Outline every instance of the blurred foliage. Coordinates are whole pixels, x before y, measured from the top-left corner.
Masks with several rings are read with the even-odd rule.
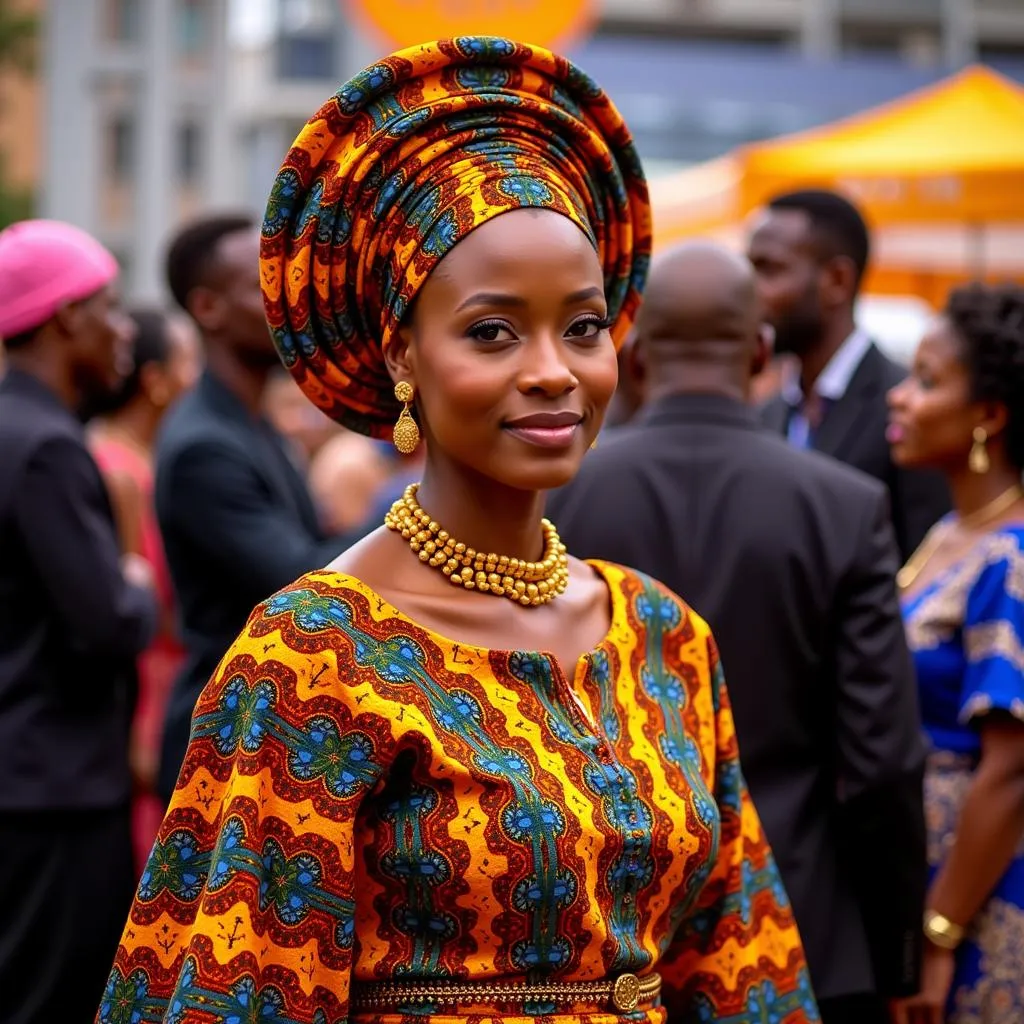
[[[12,69],[27,73],[33,71],[36,63],[39,28],[39,18],[33,13],[27,12],[10,0],[0,0],[0,69]]]
[[[2,162],[0,165],[0,230],[12,223],[34,216],[34,196],[32,190],[24,188],[17,188],[7,183],[3,170]]]
[[[0,72],[9,71],[22,74],[31,74],[36,66],[39,31],[39,21],[36,15],[24,10],[10,0],[0,0]],[[34,198],[31,190],[9,186],[4,171],[2,155],[0,153],[0,229],[11,223],[33,215]]]

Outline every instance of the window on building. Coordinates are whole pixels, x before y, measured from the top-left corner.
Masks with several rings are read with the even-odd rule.
[[[110,41],[121,43],[133,43],[138,41],[140,37],[140,0],[106,0],[103,7],[104,17],[104,37]]]
[[[309,31],[321,31],[329,29],[334,19],[334,9],[333,0],[278,0],[278,21],[280,28],[284,31],[304,32]]]
[[[112,183],[126,183],[132,180],[135,174],[135,158],[136,138],[135,123],[130,114],[122,112],[114,115],[109,122],[107,150],[107,175]]]
[[[1006,62],[1017,64],[1015,77],[1020,77],[1020,73],[1024,67],[1024,37],[1017,40],[1009,40],[1005,39],[997,42],[981,41],[978,48],[978,55],[980,60],[993,63],[998,66]]]
[[[279,37],[277,41],[277,68],[279,77],[286,80],[332,80],[335,76],[335,52],[334,41],[330,38],[291,35]]]
[[[191,56],[203,53],[207,46],[210,27],[209,20],[210,11],[207,0],[178,0],[176,11],[176,26],[177,46],[180,53],[187,56]]]
[[[277,10],[276,57],[278,77],[288,80],[334,79],[336,75],[336,33],[339,23],[336,6],[331,0],[279,0]]]
[[[177,131],[177,172],[179,184],[187,187],[199,183],[203,170],[203,134],[201,124],[187,119],[179,125]]]

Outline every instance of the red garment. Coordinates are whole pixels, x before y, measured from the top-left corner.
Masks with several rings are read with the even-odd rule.
[[[153,499],[154,473],[150,461],[139,451],[127,444],[109,436],[95,438],[92,451],[103,474],[125,474],[135,482],[142,496],[141,554],[152,567],[161,614],[161,628],[151,645],[138,658],[139,693],[133,723],[133,746],[156,765],[159,755],[164,718],[174,679],[184,658],[184,649],[171,627],[175,620],[175,604],[173,588],[156,517]],[[165,808],[154,791],[139,791],[133,798],[133,842],[136,866],[141,873],[162,820]]]

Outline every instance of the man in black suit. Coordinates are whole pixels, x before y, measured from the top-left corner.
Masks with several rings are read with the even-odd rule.
[[[768,354],[748,262],[711,245],[694,244],[655,261],[636,330],[647,377],[646,403],[631,424],[607,435],[570,486],[552,496],[549,511],[571,553],[629,564],[664,581],[710,622],[722,654],[745,774],[794,908],[825,1024],[883,1024],[886,998],[916,992],[925,881],[925,839],[921,792],[924,755],[914,683],[894,586],[897,558],[884,488],[867,476],[813,453],[797,452],[759,424],[747,402],[752,376]]]
[[[0,385],[0,1017],[7,1024],[39,1024],[93,1020],[135,886],[131,843],[129,733],[135,697],[135,659],[156,631],[157,609],[148,567],[134,556],[121,556],[110,501],[98,468],[87,449],[77,409],[117,389],[129,364],[133,327],[114,294],[117,262],[97,241],[67,224],[28,220],[0,232],[0,326],[8,369]]]
[[[159,790],[166,800],[172,793],[187,745],[193,709],[199,694],[256,604],[304,573],[329,563],[346,545],[344,538],[326,538],[302,473],[296,468],[285,441],[262,413],[264,393],[271,370],[280,365],[265,321],[259,277],[259,233],[252,220],[243,214],[205,218],[181,230],[168,250],[167,271],[171,293],[198,326],[206,354],[206,371],[194,391],[186,395],[167,416],[158,441],[155,496],[157,513],[179,606],[187,658],[169,703],[161,756]]]
[[[854,307],[869,258],[869,236],[863,217],[848,200],[831,191],[808,190],[784,194],[770,202],[754,228],[747,253],[755,269],[760,296],[775,334],[775,352],[795,354],[800,363],[800,373],[784,381],[781,391],[762,410],[763,422],[798,447],[813,448],[849,464],[882,481],[889,490],[894,528],[901,557],[906,562],[933,524],[951,508],[948,489],[941,475],[899,468],[893,463],[885,434],[888,413],[885,394],[906,375],[904,369],[885,356],[855,324]]]

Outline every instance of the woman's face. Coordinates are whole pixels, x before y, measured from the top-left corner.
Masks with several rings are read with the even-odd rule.
[[[541,210],[516,210],[486,222],[463,239],[439,264],[418,294],[411,321],[394,348],[391,371],[397,380],[408,380],[415,386],[417,410],[426,435],[430,460],[443,457],[512,488],[543,491],[569,482],[597,434],[617,380],[616,355],[608,328],[602,269],[592,245],[577,225],[559,213]]]
[[[163,362],[150,362],[142,368],[142,386],[151,403],[159,409],[167,408],[195,384],[201,371],[202,357],[197,333],[191,322],[183,317],[172,315],[166,319],[166,333],[167,355]]]
[[[168,355],[166,366],[168,382],[172,390],[172,401],[194,386],[202,370],[202,354],[197,333],[191,321],[184,317],[174,316],[169,318],[167,327]]]
[[[969,375],[961,356],[961,343],[946,319],[938,317],[923,336],[916,353],[910,375],[888,393],[889,425],[887,431],[894,461],[900,466],[960,471],[966,466],[975,428],[986,423],[984,405],[971,399]]]

